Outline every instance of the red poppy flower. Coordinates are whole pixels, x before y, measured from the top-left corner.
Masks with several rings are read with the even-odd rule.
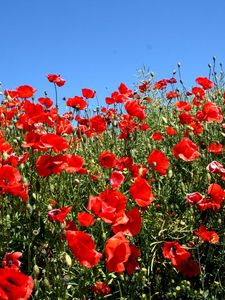
[[[197,77],[195,81],[200,85],[202,86],[204,90],[207,90],[213,88],[214,84],[212,81],[211,81],[206,77]]]
[[[66,233],[66,239],[68,243],[69,247],[72,252],[74,256],[79,262],[82,266],[84,266],[88,268],[92,268],[93,266],[97,265],[99,261],[102,256],[102,254],[96,251],[94,242],[91,236],[84,232],[67,230]]]
[[[174,267],[179,271],[185,276],[189,278],[195,277],[199,275],[201,273],[199,264],[195,261],[191,259],[187,259],[189,260],[186,260],[181,264]]]
[[[66,105],[73,108],[77,110],[82,110],[87,106],[87,102],[83,99],[83,97],[76,96],[72,98],[68,98],[67,102],[66,100]]]
[[[201,212],[206,210],[209,209],[220,209],[222,203],[225,197],[225,193],[221,186],[219,184],[213,183],[214,184],[210,184],[208,188],[208,193],[209,197],[203,197],[201,194],[197,193],[188,194],[186,199],[187,199],[188,202],[192,204],[196,204],[199,209]]]
[[[130,169],[133,164],[133,160],[132,158],[128,156],[123,156],[125,157],[121,157],[117,159],[117,161],[116,166],[118,170],[123,171],[126,167],[126,169]]]
[[[78,230],[77,226],[72,220],[68,219],[67,218],[66,223],[65,230],[68,231],[77,231]]]
[[[198,87],[193,87],[192,89],[192,93],[190,93],[195,95],[195,96],[193,100],[193,105],[197,107],[201,105],[202,104],[202,100],[206,99],[205,98],[205,92],[202,88]]]
[[[218,143],[211,143],[207,148],[207,152],[213,153],[216,154],[221,154],[223,151],[224,153],[224,149],[222,144]]]
[[[194,94],[198,100],[204,100],[205,98],[205,92],[202,88],[198,87],[193,87],[192,90],[192,94]]]
[[[144,165],[140,164],[141,165],[133,164],[130,169],[132,177],[133,178],[135,178],[139,176],[145,178],[148,172],[148,168]]]
[[[100,164],[102,168],[111,168],[115,167],[116,163],[116,155],[108,151],[104,151],[104,153],[103,151],[99,157]]]
[[[209,123],[215,122],[217,123],[221,123],[223,120],[222,110],[221,107],[210,101],[207,101],[204,105],[202,109],[203,118],[201,119]]]
[[[0,299],[5,300],[28,300],[33,290],[34,284],[32,277],[24,274],[18,270],[9,268],[2,268],[4,269],[0,269]]]
[[[128,219],[126,223],[122,224],[119,223],[119,219],[117,223],[112,226],[112,229],[114,233],[122,232],[125,235],[131,236],[135,236],[140,232],[141,228],[142,221],[140,211],[135,207],[131,209],[126,215]]]
[[[6,142],[4,138],[0,137],[0,152],[1,154],[6,153],[9,155],[10,154],[13,152],[13,148],[11,146],[9,142],[8,144],[7,140]]]
[[[6,253],[3,258],[2,265],[4,268],[8,268],[17,269],[17,271],[20,267],[21,263],[19,260],[19,259],[23,254],[20,252],[16,252],[12,253]]]
[[[38,149],[39,147],[39,143],[41,135],[41,134],[31,131],[26,133],[25,138],[26,143],[24,143],[23,142],[22,147],[27,148],[32,147],[34,149]]]
[[[155,82],[153,89],[156,89],[161,90],[166,88],[168,83],[169,82],[165,79],[163,79],[157,82]]]
[[[91,130],[95,133],[100,134],[104,132],[106,130],[107,126],[106,120],[101,116],[100,115],[96,115],[90,118],[90,122],[89,122]]]
[[[41,176],[48,176],[54,173],[55,174],[59,174],[63,171],[64,167],[66,164],[66,158],[61,154],[60,154],[53,157],[49,155],[45,155],[39,156],[36,162],[36,166],[38,175]]]
[[[135,179],[133,184],[130,187],[130,193],[133,198],[137,204],[141,207],[143,207],[147,206],[154,200],[154,196],[153,196],[151,187],[145,179],[139,176]]]
[[[138,100],[129,100],[125,102],[124,106],[126,110],[129,115],[134,116],[138,118],[138,120],[142,120],[146,118],[146,114],[144,110],[145,108],[145,107],[140,105],[140,101]]]
[[[108,239],[106,243],[104,252],[107,260],[106,261],[106,265],[109,272],[123,272],[125,269],[125,264],[128,260],[131,253],[129,242],[124,236],[121,232],[119,232],[109,239]]]
[[[4,90],[4,93],[5,97],[8,97],[12,99],[19,97],[18,96],[17,90],[16,89],[14,90]]]
[[[137,245],[130,245],[131,254],[130,255],[128,260],[125,264],[125,268],[128,275],[132,275],[134,272],[135,271],[140,269],[140,267],[138,263],[137,262],[137,258],[141,256],[140,250],[135,246]]]
[[[219,242],[219,238],[218,234],[214,231],[208,231],[205,226],[200,226],[197,232],[196,230],[194,233],[195,234],[198,236],[204,241],[208,242],[212,244],[215,244]]]
[[[176,136],[178,133],[176,129],[175,129],[171,126],[166,126],[165,128],[168,135],[172,136]]]
[[[24,113],[20,114],[18,122],[16,124],[17,128],[22,129],[29,131],[35,127],[42,125],[37,123],[43,123],[53,125],[53,124],[49,117],[49,114],[45,112],[44,107],[40,104],[34,104],[27,100],[23,100],[23,105]]]
[[[106,190],[97,196],[89,196],[88,204],[87,209],[91,211],[97,216],[104,220],[104,222],[109,223],[107,224],[112,224],[116,223],[118,219],[122,222],[126,222],[127,218],[125,214],[126,206],[126,202],[127,200],[125,196],[117,190]]]
[[[174,98],[177,98],[181,95],[175,92],[171,91],[167,93],[166,92],[166,96],[167,100],[170,100]]]
[[[89,119],[80,117],[79,115],[76,115],[75,120],[81,125],[83,125],[88,126],[89,124]]]
[[[75,155],[71,154],[66,154],[64,155],[65,161],[64,170],[69,173],[81,172],[79,171],[84,170],[83,166],[84,162],[84,159],[80,156]]]
[[[212,161],[207,167],[207,169],[206,167],[207,171],[217,174],[219,174],[223,176],[225,175],[225,167],[224,169],[223,165],[216,161]]]
[[[57,208],[59,209],[54,209],[48,212],[48,219],[49,221],[53,221],[60,222],[60,223],[64,222],[65,219],[67,215],[68,215],[72,208],[72,206],[66,206],[68,207]]]
[[[118,103],[122,103],[126,101],[127,99],[127,98],[126,94],[120,94],[120,93],[116,91],[112,93],[111,96],[112,97],[107,97],[105,98],[106,104],[110,105],[111,104]]]
[[[178,244],[178,242],[165,242],[163,248],[163,255],[165,258],[170,260],[173,266],[178,266],[180,265],[188,259],[191,255],[188,251],[186,251],[183,247]]]
[[[203,197],[199,192],[192,192],[194,193],[190,193],[186,195],[186,199],[189,204],[194,205],[192,204],[197,204],[202,202],[204,198]]]
[[[45,151],[49,149],[51,149],[56,153],[60,151],[68,150],[68,145],[67,140],[60,136],[52,133],[47,133],[49,134],[45,134],[40,137],[39,145],[39,149]]]
[[[176,78],[172,77],[171,78],[166,80],[167,82],[168,83],[173,84],[177,83],[177,82]]]
[[[90,195],[88,201],[87,209],[91,211],[92,211],[97,217],[102,208],[102,203],[103,199],[101,198],[101,194],[98,196],[94,196]],[[125,208],[124,209],[125,211]]]
[[[144,80],[140,86],[139,84],[139,90],[142,94],[143,93],[150,90],[150,86],[149,82],[145,81]]]
[[[192,107],[193,106],[189,103],[184,101],[181,101],[177,102],[174,104],[177,108],[178,111],[190,111]]]
[[[24,86],[19,86],[16,90],[17,92],[17,96],[21,98],[29,98],[33,96],[36,91],[36,89],[32,88],[33,87],[26,85],[22,85]]]
[[[127,114],[123,115],[122,115],[120,120],[119,123],[119,127],[121,130],[122,131],[118,138],[121,139],[126,139],[129,135],[130,132],[134,132],[135,128],[137,128],[137,126],[135,122],[133,117]]]
[[[53,102],[50,98],[46,97],[43,97],[38,99],[39,103],[40,103],[46,107],[46,108],[50,108],[53,104]]]
[[[196,159],[200,156],[200,153],[197,151],[198,149],[197,145],[192,142],[188,137],[185,137],[173,147],[173,153],[176,158],[179,158],[185,161],[192,161]]]
[[[92,226],[95,222],[95,221],[94,217],[90,214],[86,212],[82,211],[84,212],[79,212],[77,216],[78,222],[79,222],[81,226]]]
[[[150,154],[147,159],[149,164],[152,169],[157,171],[161,176],[165,176],[166,174],[166,172],[169,167],[169,161],[167,157],[159,150],[154,149]]]
[[[156,131],[152,134],[151,138],[152,140],[157,141],[162,141],[163,140],[163,136],[161,132],[157,131]]]
[[[202,134],[203,132],[203,124],[197,121],[195,121],[189,124],[189,125],[192,129],[194,134],[196,135],[198,134]],[[188,133],[187,134],[188,136]]]
[[[47,77],[49,81],[49,82],[53,82],[54,83],[59,87],[63,86],[64,85],[66,81],[62,78],[61,79],[60,75],[53,74],[49,74],[48,76],[47,74]]]
[[[14,167],[18,166],[27,160],[29,156],[29,153],[27,152],[25,153],[21,156],[17,156],[15,153],[7,154],[7,157],[5,158],[0,158],[0,164],[5,165],[5,164],[10,165]],[[7,153],[6,151],[5,154]],[[0,147],[1,149],[1,145]]]
[[[217,183],[213,183],[209,185],[208,190],[208,194],[210,197],[211,202],[214,202],[218,207],[219,209],[220,207],[220,206],[225,196],[225,192],[222,187],[218,184]]]
[[[146,123],[139,123],[137,129],[138,127],[138,130],[142,131],[146,131],[150,130],[150,128],[148,124]]]
[[[28,198],[28,188],[24,186],[21,175],[17,169],[9,165],[2,165],[4,166],[0,166],[0,193],[7,193],[11,194],[15,196],[20,196],[22,200],[22,201],[26,201]]]
[[[70,120],[63,118],[57,120],[56,130],[56,134],[59,135],[68,134],[68,135],[72,133],[73,131],[73,127],[71,123],[70,124]]]
[[[115,188],[118,189],[123,183],[125,178],[122,172],[120,171],[114,170],[116,171],[113,171],[110,177],[110,185],[113,187],[111,188]]]
[[[121,83],[118,88],[119,92],[123,95],[125,95],[130,98],[134,97],[133,96],[132,90],[128,89],[126,85],[123,83]]]
[[[180,114],[179,117],[179,122],[184,125],[185,124],[189,125],[190,124],[193,122],[194,122],[195,119],[194,118],[191,114],[184,112]]]
[[[83,97],[85,97],[87,99],[94,98],[94,97],[96,93],[97,92],[90,89],[84,88],[83,87],[82,92]]]
[[[117,118],[117,112],[116,110],[111,108],[107,109],[106,107],[102,107],[101,110],[104,115],[108,120],[109,122],[109,120],[113,121],[111,120],[116,120]]]
[[[92,287],[92,291],[93,291],[95,295],[99,295],[103,297],[106,295],[108,295],[110,292],[110,288],[107,283],[99,281],[95,283]]]

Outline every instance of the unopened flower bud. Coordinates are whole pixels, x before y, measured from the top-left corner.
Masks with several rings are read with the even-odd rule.
[[[39,273],[40,275],[40,270],[38,266],[38,265],[35,264],[33,268],[34,277],[38,277]]]
[[[72,266],[72,260],[70,256],[68,255],[70,254],[65,253],[64,255],[64,259],[67,266],[70,267]]]
[[[173,175],[173,172],[170,168],[168,172],[168,176],[170,179]]]
[[[46,277],[44,280],[44,285],[48,288],[50,288],[50,284],[48,279]]]

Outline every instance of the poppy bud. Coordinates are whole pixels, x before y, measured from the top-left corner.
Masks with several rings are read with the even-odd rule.
[[[119,276],[122,281],[124,281],[124,276],[125,275],[121,274]]]
[[[66,253],[64,253],[64,259],[67,266],[70,267],[72,266],[72,260],[70,256]]]
[[[48,279],[46,277],[44,280],[44,285],[48,288],[50,288],[50,284]]]
[[[22,178],[25,188],[26,187],[28,187],[29,186],[29,182],[27,178],[25,177]],[[34,192],[32,195],[33,197]],[[35,196],[36,198],[36,193]]]
[[[79,185],[80,183],[79,179],[74,179],[74,185]]]
[[[40,270],[38,266],[35,264],[33,268],[34,277],[38,277],[39,273],[40,275]]]
[[[173,175],[173,171],[170,169],[168,172],[168,176],[170,179]]]
[[[47,209],[49,210],[47,211],[51,211],[53,208],[51,204],[49,204]]]
[[[7,153],[7,152],[4,151],[2,155],[3,159],[6,160],[9,156]]]
[[[207,173],[207,178],[210,183],[212,178],[210,173]]]

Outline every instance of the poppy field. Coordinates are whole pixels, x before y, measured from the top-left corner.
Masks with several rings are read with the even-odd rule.
[[[1,90],[0,122],[0,300],[53,299],[128,299],[225,299],[225,161],[224,157],[225,145],[225,88],[224,74],[221,63],[219,72],[215,71],[215,61],[209,67],[209,75],[195,78],[193,87],[187,90],[180,75],[180,64],[172,77],[157,80],[152,73],[144,72],[132,89],[124,83],[118,84],[118,88],[105,98],[103,106],[95,105],[95,109],[91,111],[90,106],[96,103],[97,93],[93,87],[86,87],[63,100],[58,97],[67,81],[57,74],[48,74],[46,80],[55,94],[54,100],[45,92],[42,97],[36,97],[37,88],[26,84],[16,87],[12,90],[6,89]],[[63,115],[59,113],[59,107],[65,107]]]

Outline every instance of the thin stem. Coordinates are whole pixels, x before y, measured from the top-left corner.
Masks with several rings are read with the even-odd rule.
[[[56,84],[54,82],[55,94],[56,104],[55,105],[58,113],[58,96]]]

